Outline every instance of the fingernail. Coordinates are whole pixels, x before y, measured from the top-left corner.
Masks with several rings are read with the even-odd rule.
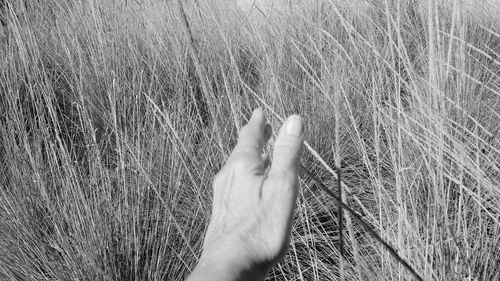
[[[300,116],[296,115],[291,115],[286,122],[285,127],[285,133],[292,136],[299,137],[303,132],[303,124],[302,119]]]

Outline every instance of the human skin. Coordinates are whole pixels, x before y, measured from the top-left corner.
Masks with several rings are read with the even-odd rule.
[[[280,130],[275,142],[271,167],[266,173],[268,162],[262,154],[263,148],[272,134],[271,126],[267,123],[262,109],[255,109],[248,123],[240,130],[237,144],[225,165],[215,177],[213,183],[214,194],[211,219],[205,237],[202,254],[196,267],[188,278],[189,281],[203,280],[208,281],[264,280],[271,267],[283,257],[288,249],[292,223],[298,190],[298,181],[297,172],[304,136],[302,119],[296,115],[290,116]]]

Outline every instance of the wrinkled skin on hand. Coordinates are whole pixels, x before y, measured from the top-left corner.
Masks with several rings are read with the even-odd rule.
[[[262,150],[272,134],[270,125],[266,123],[266,119],[262,110],[256,109],[253,113],[249,123],[240,130],[238,142],[228,161],[214,179],[213,186],[214,194],[212,214],[205,238],[203,255],[207,258],[228,262],[249,269],[259,269],[265,273],[286,253],[289,243],[292,219],[297,197],[298,189],[297,167],[303,142],[303,129],[302,120],[296,115],[289,117],[280,131],[275,143],[273,157],[273,162],[268,172],[266,170],[268,162],[262,154]]]

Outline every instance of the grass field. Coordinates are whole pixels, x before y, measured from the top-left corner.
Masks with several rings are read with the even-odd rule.
[[[221,12],[197,2],[185,2],[182,9],[173,1],[146,1],[48,0],[4,5],[1,10],[0,63],[0,280],[183,280],[196,264],[211,206],[211,181],[233,148],[237,133],[255,106],[263,107],[275,131],[286,116],[296,112],[304,117],[308,139],[301,164],[336,194],[340,174],[345,201],[426,280],[500,280],[500,19],[479,15],[458,1],[446,3],[389,0],[364,2],[361,9],[353,9],[352,1],[304,1],[260,21],[237,13]],[[414,280],[411,274],[347,212],[343,214],[345,257],[340,257],[337,203],[319,188],[319,183],[301,172],[299,197],[289,253],[271,272],[268,280]]]

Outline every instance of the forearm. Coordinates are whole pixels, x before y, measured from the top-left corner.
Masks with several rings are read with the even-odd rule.
[[[228,260],[222,260],[217,258],[213,258],[207,255],[205,256],[202,255],[198,264],[186,281],[263,281],[267,272],[267,268],[260,268],[251,265],[239,263],[236,259]]]

